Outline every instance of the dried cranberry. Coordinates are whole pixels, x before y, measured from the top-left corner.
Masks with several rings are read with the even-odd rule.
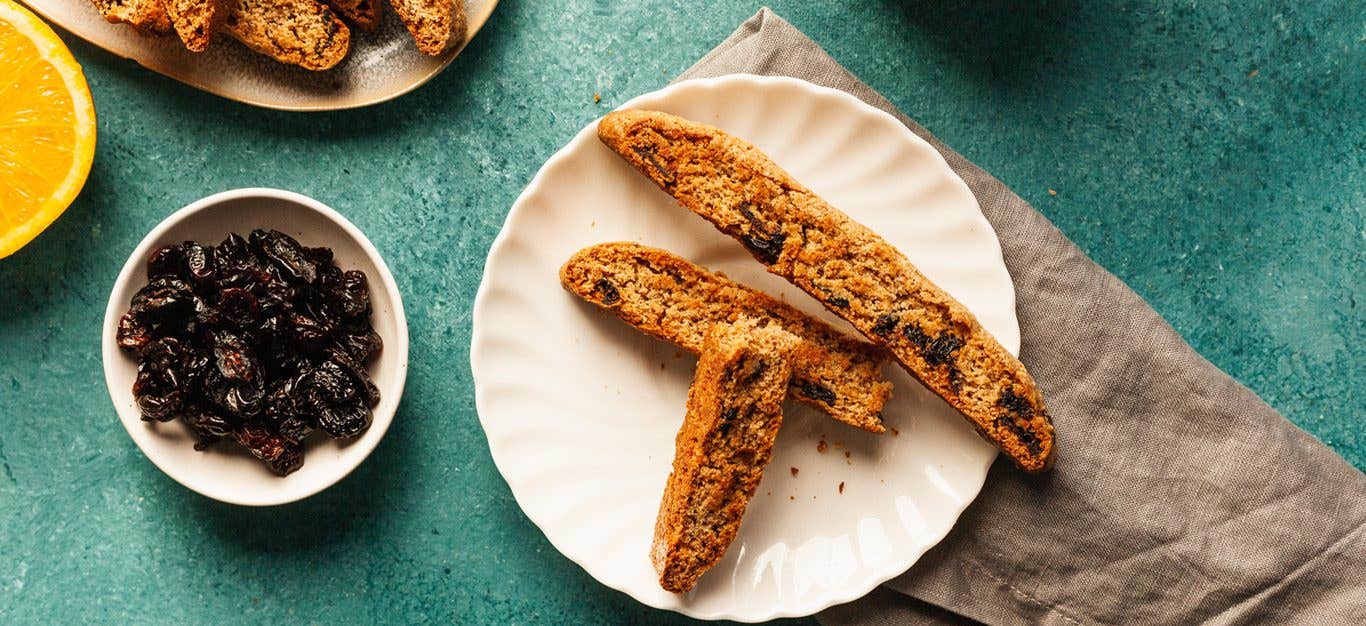
[[[197,285],[204,284],[214,276],[214,269],[212,254],[212,249],[195,242],[187,242],[181,246],[184,259],[184,271],[183,278]]]
[[[291,338],[300,346],[306,349],[317,349],[324,345],[334,330],[333,324],[324,318],[313,317],[303,312],[294,312],[289,317],[289,323],[291,331]]]
[[[175,418],[176,414],[183,406],[181,394],[177,391],[171,390],[161,394],[153,393],[146,393],[136,396],[136,402],[144,421],[154,421],[166,422]]]
[[[329,360],[322,363],[313,371],[307,382],[313,393],[317,394],[320,399],[328,404],[338,404],[349,401],[359,393],[354,379],[344,368],[334,361]]]
[[[317,276],[317,265],[306,254],[303,246],[291,237],[276,230],[266,231],[257,229],[250,234],[250,243],[290,280],[307,284],[314,282]]]
[[[328,353],[330,360],[329,364],[338,367],[349,377],[352,384],[358,391],[368,405],[372,407],[378,404],[380,398],[378,389],[373,383],[365,370],[345,352],[331,349]]]
[[[182,409],[184,384],[183,367],[184,351],[179,341],[173,338],[163,338],[150,343],[144,348],[133,388],[133,394],[144,420],[170,421]]]
[[[741,235],[741,241],[758,260],[767,265],[775,265],[781,256],[786,238],[784,233],[776,233],[770,234],[766,233],[762,235]]]
[[[142,318],[176,318],[193,309],[193,294],[187,285],[181,280],[164,276],[153,280],[137,292],[132,300],[130,311]]]
[[[382,341],[379,335],[372,330],[368,329],[359,333],[341,333],[336,340],[336,346],[343,351],[353,360],[358,363],[365,363],[382,349]]]
[[[303,392],[303,380],[306,374],[296,374],[278,379],[273,382],[265,402],[264,414],[268,420],[276,423],[299,416],[301,412],[300,401],[300,396]]]
[[[371,414],[370,409],[357,400],[349,403],[328,407],[317,415],[318,426],[331,437],[338,438],[347,438],[359,435],[371,424]]]
[[[299,441],[301,441],[313,432],[315,427],[313,423],[302,417],[296,416],[291,416],[283,419],[275,424],[276,430],[283,436]]]
[[[179,244],[172,244],[163,246],[155,250],[149,257],[147,265],[147,276],[150,281],[162,277],[168,277],[175,278],[179,277],[184,258]]]
[[[272,432],[261,423],[248,423],[235,433],[238,442],[267,464],[270,469],[280,476],[288,475],[303,465],[303,447],[296,441]]]
[[[120,319],[117,331],[116,339],[118,346],[122,349],[136,352],[141,350],[152,340],[151,331],[146,325],[141,322],[131,312],[123,315]]]
[[[231,381],[226,378],[216,369],[210,371],[205,381],[205,395],[212,404],[229,415],[241,419],[251,419],[260,414],[264,403],[264,388],[259,383],[259,378],[255,381]]]
[[[612,306],[620,301],[620,294],[615,285],[606,279],[599,279],[595,284],[595,289],[597,293],[601,294],[601,302],[605,305]]]
[[[296,470],[303,462],[302,440],[317,428],[334,437],[355,437],[371,424],[371,409],[379,400],[379,391],[362,365],[382,349],[382,341],[370,324],[369,285],[364,273],[339,269],[328,248],[309,248],[279,231],[257,230],[247,238],[232,233],[215,247],[190,241],[158,248],[147,262],[148,283],[133,297],[129,311],[120,319],[116,337],[118,345],[138,357],[138,373],[133,392],[144,419],[168,421],[179,417],[195,436],[199,450],[224,437],[236,440],[282,476]]]
[[[241,336],[226,332],[215,333],[213,352],[218,373],[225,379],[231,381],[251,381],[261,379],[260,364],[251,348]]]
[[[198,348],[187,350],[181,359],[181,371],[183,375],[183,384],[192,389],[201,389],[213,365],[213,361],[210,351]]]
[[[338,311],[345,317],[355,317],[365,315],[370,312],[370,303],[368,282],[364,273],[357,271],[349,271],[342,274],[341,282],[331,294],[334,303]]]
[[[891,333],[896,327],[898,323],[897,318],[891,315],[884,314],[877,318],[872,329],[872,333],[879,336]]]
[[[217,307],[225,321],[241,329],[245,329],[254,326],[260,319],[260,307],[257,298],[248,290],[241,288],[226,288],[219,293]]]
[[[812,381],[794,379],[792,383],[805,397],[834,407],[837,400],[837,395],[832,389],[820,383]]]
[[[247,240],[234,233],[223,240],[213,251],[213,259],[215,267],[219,272],[224,273],[230,270],[240,269],[250,261],[250,250]]]
[[[193,301],[194,303],[194,321],[196,325],[211,327],[221,325],[223,320],[221,311],[202,298],[196,296]]]
[[[334,257],[333,251],[329,248],[323,247],[307,247],[305,250],[305,256],[319,266],[326,266],[332,264]]]
[[[142,353],[138,371],[147,370],[157,370],[167,372],[176,372],[180,370],[183,358],[186,353],[185,345],[181,340],[174,337],[163,337],[147,344]]]
[[[185,413],[182,418],[195,434],[200,443],[196,448],[201,450],[221,438],[232,436],[233,431],[237,428],[238,424],[223,416],[215,413],[199,410]]]

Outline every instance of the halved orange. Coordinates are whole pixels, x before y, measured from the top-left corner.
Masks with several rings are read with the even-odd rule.
[[[27,10],[10,0],[0,0],[0,259],[10,255],[32,240],[65,211],[81,190],[90,171],[96,143],[96,121],[93,103],[81,68],[52,29]]]

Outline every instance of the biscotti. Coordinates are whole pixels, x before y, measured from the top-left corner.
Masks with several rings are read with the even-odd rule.
[[[163,5],[174,29],[188,50],[195,52],[201,52],[207,49],[215,32],[223,22],[226,16],[220,5],[220,0],[165,0]]]
[[[248,47],[281,62],[316,71],[330,69],[343,59],[349,49],[350,31],[331,9],[315,0],[225,0],[227,11],[224,28],[227,33]]]
[[[162,5],[161,0],[93,0],[93,5],[105,20],[111,23],[126,23],[142,33],[150,35],[165,34],[171,30],[171,23]]]
[[[660,112],[622,111],[607,115],[597,126],[600,139],[681,203],[739,241],[771,272],[783,277],[818,300],[873,341],[887,347],[906,370],[959,411],[985,437],[1026,471],[1042,471],[1050,466],[1054,455],[1054,430],[1039,389],[1021,363],[997,342],[967,309],[921,274],[900,251],[805,188],[754,146],[712,127]]]
[[[676,454],[660,506],[650,556],[664,589],[679,594],[693,589],[699,577],[720,560],[738,532],[747,505],[760,482],[782,422],[782,403],[794,362],[813,357],[812,353],[799,354],[810,344],[772,324],[761,328],[755,320],[742,320],[734,324],[713,324],[708,330],[689,395],[683,424],[676,438]]]
[[[414,39],[419,50],[427,55],[439,55],[448,48],[458,46],[464,42],[467,26],[463,0],[390,0],[392,6]]]
[[[327,4],[335,10],[350,25],[365,31],[373,30],[378,24],[381,14],[380,0],[327,0]]]
[[[892,384],[882,376],[881,367],[889,357],[880,349],[854,339],[776,299],[707,270],[669,252],[632,243],[604,243],[579,250],[560,270],[560,280],[567,290],[610,311],[629,324],[650,335],[673,343],[695,354],[702,352],[704,336],[709,327],[748,316],[779,326],[815,345],[824,356],[797,369],[789,394],[845,423],[872,432],[884,432],[880,414],[891,393]]]

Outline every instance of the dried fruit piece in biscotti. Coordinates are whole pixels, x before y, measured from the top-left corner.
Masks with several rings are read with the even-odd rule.
[[[607,243],[591,246],[576,253],[560,270],[561,283],[567,290],[610,311],[648,335],[672,342],[695,354],[701,353],[704,334],[714,324],[732,322],[742,316],[779,326],[816,346],[824,356],[798,368],[791,385],[790,395],[825,412],[841,422],[876,433],[884,432],[880,412],[890,396],[892,384],[882,376],[881,368],[887,357],[882,350],[847,336],[783,302],[696,265],[669,252],[632,243]]]
[[[660,112],[622,111],[609,114],[597,126],[600,139],[681,203],[742,243],[770,272],[786,278],[871,339],[889,349],[906,370],[964,415],[983,437],[1003,450],[1021,469],[1033,472],[1048,469],[1054,457],[1054,430],[1039,389],[1021,363],[995,340],[967,309],[925,277],[899,250],[804,187],[755,147],[716,128]]]
[[[756,321],[747,319],[733,324],[715,324],[708,329],[688,399],[684,421],[676,439],[676,454],[660,506],[650,556],[664,589],[679,594],[693,589],[699,577],[719,561],[738,532],[747,505],[760,482],[782,422],[782,403],[794,363],[817,357],[810,352],[810,344],[774,325],[759,327]]]
[[[167,34],[171,29],[171,24],[160,0],[91,0],[94,6],[105,20],[111,23],[126,23],[141,33],[149,35]]]
[[[174,29],[188,50],[195,52],[202,52],[208,47],[214,34],[222,24],[227,14],[222,8],[220,0],[165,0],[164,7]]]
[[[349,50],[350,31],[331,9],[313,0],[226,0],[225,32],[248,47],[281,62],[316,71],[330,69],[342,60]]]
[[[333,8],[348,24],[365,31],[371,31],[377,26],[381,17],[381,9],[380,0],[327,0],[327,4]]]
[[[463,0],[390,0],[392,6],[411,34],[419,50],[427,55],[438,55],[450,47],[457,47],[465,41],[467,25]]]

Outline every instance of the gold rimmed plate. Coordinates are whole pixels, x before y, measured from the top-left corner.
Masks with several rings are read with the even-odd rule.
[[[420,54],[400,20],[387,5],[379,26],[372,33],[353,29],[350,53],[339,65],[327,71],[314,72],[283,64],[249,50],[227,36],[218,36],[208,50],[198,54],[187,51],[173,34],[162,37],[144,37],[126,25],[106,23],[89,0],[18,0],[43,18],[80,38],[111,53],[132,60],[146,68],[223,98],[267,108],[300,111],[319,111],[358,108],[390,100],[414,90],[441,72],[465,47],[453,47],[437,57]],[[468,28],[466,46],[487,22],[499,0],[465,0]]]

